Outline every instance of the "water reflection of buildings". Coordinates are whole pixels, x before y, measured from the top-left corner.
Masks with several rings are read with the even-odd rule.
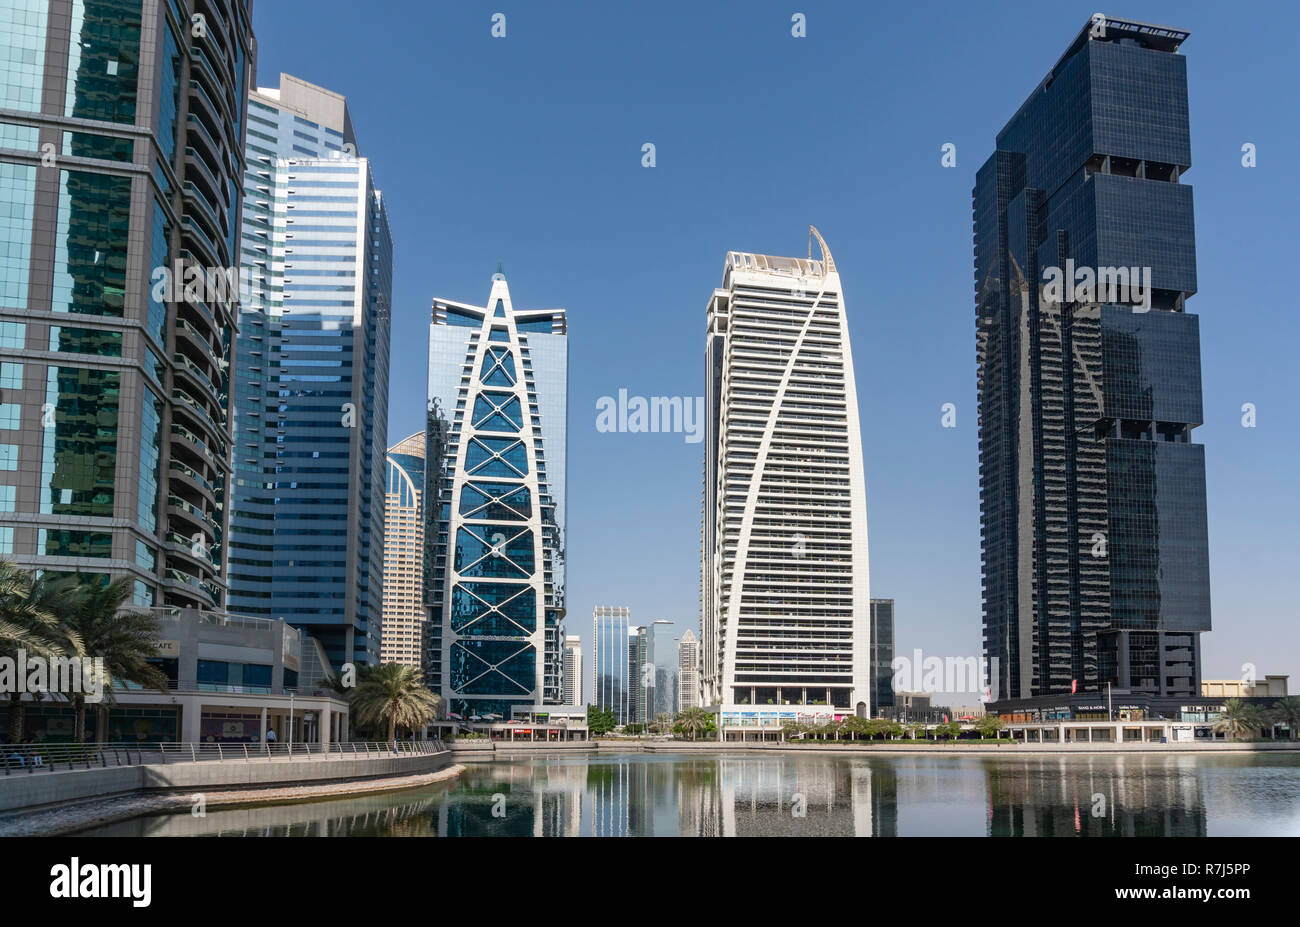
[[[1045,757],[1013,763],[989,763],[986,769],[990,812],[988,833],[992,836],[1207,836],[1207,816],[1195,757],[1124,755],[1109,757]]]
[[[844,763],[829,759],[811,765],[806,758],[778,757],[719,757],[699,761],[678,774],[678,830],[684,836],[888,836],[897,835],[896,780],[893,768],[861,762]]]
[[[1010,757],[928,756],[860,757],[813,755],[627,755],[538,757],[473,765],[456,779],[426,789],[295,804],[214,809],[201,819],[186,813],[139,819],[97,829],[94,835],[139,836],[241,835],[246,836],[882,836],[911,835],[1204,836],[1211,810],[1223,827],[1260,831],[1262,820],[1290,821],[1300,786],[1278,785],[1275,764],[1294,774],[1296,764],[1275,762],[1263,769],[1258,757],[1220,757],[1123,755]],[[1277,833],[1295,832],[1295,825],[1282,824]]]
[[[856,762],[847,764],[830,759],[818,764],[790,757],[630,756],[575,758],[486,767],[466,773],[465,786],[443,800],[436,812],[436,832],[441,835],[630,836],[835,836],[897,835],[897,778],[892,766]],[[504,817],[492,816],[494,795],[504,795]]]

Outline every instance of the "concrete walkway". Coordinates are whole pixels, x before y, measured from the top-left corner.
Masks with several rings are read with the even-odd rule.
[[[19,771],[0,778],[0,813],[100,798],[131,795],[140,792],[185,791],[189,793],[238,789],[291,787],[310,784],[425,774],[438,771],[452,763],[450,750],[424,754],[333,754],[299,758],[236,759],[49,771]]]
[[[17,836],[60,836],[139,816],[163,813],[194,813],[199,795],[166,792],[154,794],[146,793],[87,800],[67,805],[0,815],[0,837]],[[201,793],[203,810],[263,804],[276,804],[424,787],[454,778],[464,771],[465,766],[451,765],[435,772],[377,779],[272,788],[244,789]]]

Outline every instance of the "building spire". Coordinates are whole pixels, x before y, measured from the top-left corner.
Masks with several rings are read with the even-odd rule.
[[[810,224],[809,231],[808,261],[812,261],[812,242],[814,238],[817,240],[820,250],[825,272],[830,273],[835,272],[835,265],[829,249],[820,233],[815,226]]]

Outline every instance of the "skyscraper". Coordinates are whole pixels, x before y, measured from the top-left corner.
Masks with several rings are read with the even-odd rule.
[[[871,667],[873,682],[873,712],[879,709],[894,707],[893,679],[893,664],[895,649],[894,618],[894,599],[871,599],[871,629],[870,633]]]
[[[578,635],[566,635],[563,665],[563,704],[569,706],[582,706],[584,697],[583,684],[583,665],[581,639]]]
[[[699,651],[697,639],[692,630],[688,629],[681,636],[678,647],[678,671],[679,689],[678,704],[680,710],[700,706],[699,691]]]
[[[656,679],[654,673],[654,626],[650,625],[629,628],[628,651],[628,723],[646,724],[653,719],[653,708]]]
[[[653,721],[662,715],[675,716],[679,711],[679,685],[678,672],[676,666],[667,666],[655,665],[654,674],[655,683],[649,720]]]
[[[629,671],[629,629],[630,611],[627,607],[596,606],[593,618],[593,666],[594,704],[599,709],[612,711],[617,724],[625,724],[630,720],[629,709],[630,684]]]
[[[993,699],[1018,699],[1116,688],[1158,696],[1199,695],[1199,634],[1210,629],[1204,451],[1190,436],[1202,419],[1198,318],[1185,308],[1197,288],[1191,188],[1181,181],[1190,166],[1186,61],[1177,51],[1188,32],[1097,15],[1083,29],[997,137],[996,150],[977,174],[973,195],[979,409],[984,651],[995,671]]]
[[[9,0],[0,7],[6,69],[0,80],[0,184],[5,190],[0,280],[0,555],[45,573],[133,578],[134,605],[224,607],[230,435],[230,352],[238,315],[237,260],[247,83],[254,70],[255,49],[247,1]]]
[[[230,564],[231,610],[285,620],[321,640],[332,663],[377,663],[380,654],[392,244],[384,199],[375,186],[370,162],[359,154],[345,98],[335,93],[282,73],[279,88],[259,88],[250,94],[241,257],[252,291],[244,303],[236,350],[234,482]]]
[[[810,229],[809,259],[728,252],[721,287],[708,304],[706,352],[706,468],[702,568],[704,582],[702,685],[704,701],[725,705],[820,704],[868,715],[871,698],[867,532],[863,459],[853,365],[840,279],[828,248],[815,229]],[[811,258],[814,237],[820,248],[820,260]]]
[[[424,632],[427,615],[425,604],[423,504],[426,434],[421,430],[388,450],[388,479],[385,510],[384,539],[383,609],[381,643],[381,663],[394,662],[423,669],[425,649]]]
[[[564,310],[515,310],[504,275],[497,272],[485,307],[439,299],[434,301],[429,354],[429,466],[442,482],[429,496],[438,500],[432,580],[440,631],[435,641],[440,687],[453,715],[509,718],[514,705],[562,704],[564,585],[564,550],[568,343]]]

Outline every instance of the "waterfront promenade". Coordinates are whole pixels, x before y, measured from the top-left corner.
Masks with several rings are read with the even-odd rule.
[[[225,751],[219,756],[213,745],[173,744],[131,749],[86,745],[64,751],[47,748],[38,765],[34,756],[23,757],[21,765],[8,755],[0,786],[0,836],[8,831],[14,811],[27,815],[44,808],[63,808],[73,803],[166,795],[183,798],[212,793],[243,793],[244,800],[257,799],[255,792],[372,781],[380,788],[398,787],[398,778],[434,774],[453,764],[451,752],[439,740],[394,743],[337,743],[330,749],[293,753],[281,746],[275,753]]]
[[[451,754],[459,761],[472,762],[475,757],[584,753],[610,754],[625,753],[691,753],[714,754],[763,753],[871,755],[884,754],[1016,756],[1115,754],[1219,754],[1266,752],[1300,753],[1300,741],[1185,742],[1165,743],[1046,742],[1042,743],[1005,740],[1001,742],[887,741],[868,742],[858,741],[792,743],[776,741],[727,742],[645,738],[605,738],[579,743],[553,744],[492,741],[457,741],[450,745]]]

